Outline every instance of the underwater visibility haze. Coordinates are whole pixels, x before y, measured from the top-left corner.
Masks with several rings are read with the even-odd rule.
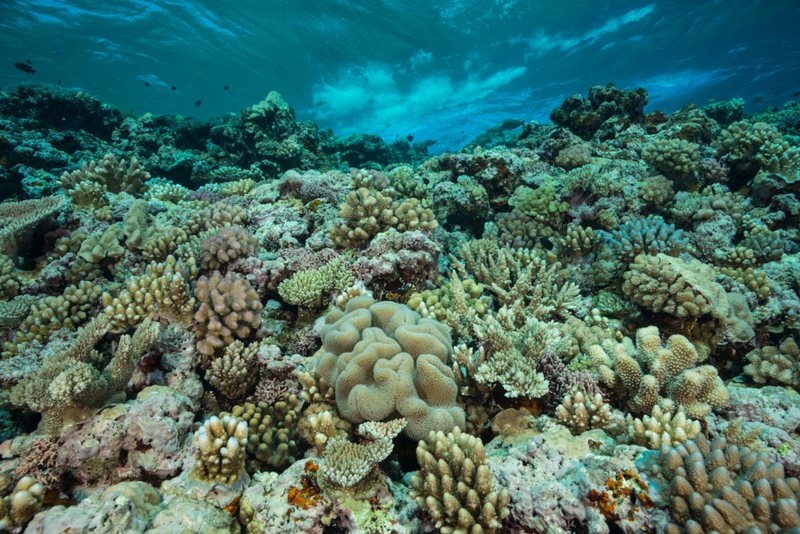
[[[797,1],[599,2],[294,0],[265,2],[0,0],[0,533],[51,534],[337,534],[800,534],[800,5]]]

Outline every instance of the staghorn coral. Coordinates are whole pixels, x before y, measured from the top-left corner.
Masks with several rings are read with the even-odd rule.
[[[794,478],[786,478],[782,464],[772,462],[766,453],[755,454],[748,448],[729,444],[725,438],[717,438],[710,444],[702,433],[694,439],[674,448],[663,446],[659,452],[657,472],[664,478],[670,501],[670,523],[666,526],[665,534],[702,534],[716,532],[738,532],[750,534],[764,534],[776,532],[793,533],[800,525],[800,514],[798,510],[798,495],[800,491],[800,482]]]
[[[496,491],[497,479],[489,468],[485,450],[481,441],[475,437],[462,433],[457,426],[447,436],[442,432],[430,432],[426,440],[421,440],[417,447],[417,457],[420,469],[411,479],[411,497],[415,499],[420,508],[428,514],[443,534],[493,534],[501,531],[503,521],[509,514],[509,495],[506,489]]]
[[[33,436],[47,435],[56,437],[66,425],[81,423],[96,413],[106,404],[125,402],[125,389],[142,355],[154,345],[160,336],[159,326],[147,319],[138,327],[133,336],[122,336],[112,359],[101,369],[97,367],[102,361],[94,347],[109,330],[108,320],[102,314],[84,327],[79,329],[74,342],[65,349],[45,357],[40,368],[20,381],[11,392],[10,401],[15,407],[42,413],[42,420]],[[27,439],[14,440],[12,450],[24,450]]]
[[[587,146],[577,144],[560,150],[555,159],[555,165],[569,171],[587,164],[591,163],[591,152]]]
[[[214,360],[205,375],[207,381],[229,399],[237,399],[245,397],[248,391],[257,383],[259,375],[256,366],[256,355],[260,345],[256,342],[250,344],[246,347],[241,341],[237,340],[225,348],[225,352],[223,356]]]
[[[200,304],[194,316],[197,323],[196,334],[198,351],[207,356],[213,356],[216,350],[230,345],[234,340],[234,336],[240,339],[247,339],[261,323],[261,311],[263,307],[257,294],[248,281],[238,274],[230,271],[223,277],[219,271],[214,271],[211,277],[201,276],[197,283],[195,295]]]
[[[559,419],[566,424],[575,435],[579,435],[588,430],[599,428],[604,430],[614,424],[614,418],[611,407],[604,402],[602,395],[598,393],[592,395],[575,387],[564,398],[562,402],[556,409],[556,414]]]
[[[298,423],[302,409],[302,402],[294,395],[285,393],[280,401],[270,406],[266,402],[251,403],[235,406],[230,413],[224,412],[220,414],[223,418],[229,416],[244,423],[247,429],[246,459],[245,468],[251,474],[268,470],[281,470],[294,463],[298,451],[296,440]]]
[[[668,140],[662,139],[646,144],[642,151],[642,157],[649,164],[669,176],[691,175],[698,168],[700,153],[698,145],[684,140],[674,139]]]
[[[320,268],[298,272],[291,278],[280,283],[278,291],[282,298],[288,303],[307,308],[319,307],[323,302],[323,298],[329,296],[331,292],[345,291],[353,284],[354,278],[349,268],[338,258],[334,259]]]
[[[229,263],[241,258],[257,257],[258,248],[258,239],[246,230],[238,226],[222,227],[215,233],[208,234],[202,239],[200,260],[202,269],[221,269]]]
[[[17,260],[17,249],[29,236],[40,222],[54,214],[62,208],[65,197],[58,195],[19,202],[4,202],[0,204],[0,254],[10,257],[16,264]]]
[[[226,416],[221,419],[213,415],[194,433],[194,443],[197,448],[195,458],[196,462],[189,475],[207,483],[215,483],[233,486],[240,482],[244,472],[246,453],[246,447],[248,443],[248,428],[246,422],[238,420],[234,417]]]
[[[655,255],[659,253],[663,253],[669,256],[679,256],[686,248],[688,244],[688,236],[681,230],[676,230],[673,224],[667,225],[661,217],[649,216],[651,217],[633,219],[622,225],[612,233],[611,247],[615,254],[623,263],[630,264],[640,254],[646,254]]]
[[[492,314],[475,326],[476,336],[480,341],[489,343],[492,351],[486,361],[478,367],[478,372],[475,376],[476,381],[484,384],[496,382],[502,385],[507,397],[524,397],[537,398],[547,394],[549,385],[543,374],[535,371],[538,363],[546,348],[557,346],[561,339],[556,323],[540,321],[535,317],[525,315],[526,319],[521,329],[515,326],[521,321],[514,317],[517,313],[503,306],[496,314]]]
[[[66,192],[74,190],[79,183],[93,182],[106,187],[107,191],[115,194],[123,191],[131,193],[136,192],[147,179],[151,176],[141,168],[136,158],[132,158],[126,169],[126,160],[119,160],[112,154],[106,154],[102,160],[98,161],[93,160],[88,164],[82,162],[81,169],[71,172],[64,172],[59,181],[59,186]]]
[[[122,332],[141,323],[146,318],[153,318],[156,314],[187,327],[191,322],[195,301],[190,292],[189,285],[196,278],[198,271],[191,257],[186,263],[169,255],[164,263],[151,262],[141,276],[132,276],[127,279],[124,290],[116,297],[107,291],[101,295],[105,314],[109,319],[112,332]]]
[[[418,439],[432,430],[450,430],[455,426],[464,424],[464,412],[456,406],[457,389],[451,369],[447,367],[447,361],[452,352],[451,340],[445,326],[434,320],[421,318],[406,306],[391,302],[376,303],[371,297],[363,296],[348,301],[344,313],[336,308],[327,314],[322,329],[323,353],[318,362],[317,371],[327,384],[334,386],[338,411],[351,422],[382,421],[397,412],[408,420],[403,432],[410,437]]]
[[[318,473],[318,483],[325,493],[336,498],[347,496],[362,498],[366,496],[382,483],[382,474],[378,466],[393,450],[393,438],[400,433],[406,423],[404,417],[387,422],[366,422],[359,425],[357,432],[369,440],[366,444],[349,442],[345,436],[337,436],[327,440]]]
[[[708,415],[712,409],[721,409],[728,404],[728,393],[715,368],[711,366],[694,367],[698,358],[697,351],[688,339],[680,335],[671,335],[666,344],[662,346],[657,326],[638,329],[636,333],[636,346],[627,336],[620,344],[609,339],[588,348],[592,363],[598,371],[603,383],[614,390],[632,413],[649,413],[658,404],[672,412],[673,404],[683,408],[688,417],[698,419]]]
[[[800,386],[800,350],[793,338],[786,338],[777,346],[765,346],[750,352],[745,356],[749,362],[744,368],[744,372],[748,375],[757,383],[762,384],[766,383],[796,387]]]
[[[699,421],[687,418],[683,409],[679,408],[674,415],[669,411],[664,411],[658,406],[654,406],[650,415],[644,415],[642,419],[634,418],[628,413],[626,420],[628,434],[632,441],[637,444],[653,450],[658,450],[663,446],[677,446],[688,440],[695,439],[702,429]]]

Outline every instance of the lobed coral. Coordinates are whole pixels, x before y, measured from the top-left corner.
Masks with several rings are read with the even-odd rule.
[[[646,162],[667,175],[678,176],[693,174],[698,167],[700,156],[699,146],[688,141],[677,139],[660,139],[645,145],[642,151],[642,156]]]
[[[238,226],[222,227],[215,233],[211,233],[202,238],[200,261],[202,269],[221,269],[236,260],[257,256],[258,246],[258,239],[246,230]]]
[[[67,192],[74,190],[77,185],[81,183],[93,182],[106,187],[107,192],[116,193],[137,191],[150,176],[148,172],[144,171],[135,157],[131,159],[130,163],[126,166],[126,160],[119,160],[112,154],[106,154],[102,160],[96,161],[92,160],[88,163],[82,163],[81,169],[71,172],[64,172],[59,181],[60,188]]]
[[[800,386],[800,350],[793,338],[786,338],[777,346],[766,346],[749,352],[746,356],[749,363],[744,366],[744,372],[752,378],[755,382],[760,384],[769,383],[796,387]]]

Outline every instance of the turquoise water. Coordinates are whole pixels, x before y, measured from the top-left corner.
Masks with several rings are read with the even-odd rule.
[[[298,120],[310,119],[342,136],[357,132],[380,134],[388,142],[399,136],[438,140],[431,153],[458,149],[483,130],[505,119],[548,121],[548,114],[570,94],[587,92],[589,85],[613,82],[620,88],[645,87],[651,96],[648,111],[660,109],[670,112],[690,102],[744,98],[751,114],[770,104],[781,105],[800,91],[800,1],[610,2],[581,1],[543,2],[512,0],[403,1],[345,0],[241,1],[103,1],[6,0],[0,3],[0,85],[33,80],[82,89],[133,113],[172,113],[204,118],[236,111],[263,100],[270,90],[278,90],[297,111]],[[29,59],[37,72],[29,75],[13,66]]]

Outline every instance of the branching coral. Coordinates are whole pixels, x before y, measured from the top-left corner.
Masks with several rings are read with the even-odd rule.
[[[207,420],[194,434],[194,442],[197,448],[196,463],[191,472],[191,476],[208,483],[216,483],[232,486],[240,481],[244,471],[246,454],[246,447],[248,443],[248,424],[233,417],[225,416],[221,420],[215,416]]]
[[[353,284],[354,279],[353,275],[346,265],[338,258],[337,258],[318,269],[297,272],[291,279],[283,281],[278,287],[278,291],[282,298],[288,303],[308,308],[319,307],[322,303],[324,297],[329,296],[331,292],[344,291]]]
[[[628,414],[626,418],[628,433],[633,442],[639,445],[644,446],[652,450],[658,450],[663,446],[677,446],[688,440],[695,439],[702,429],[699,421],[687,418],[683,409],[679,408],[674,415],[669,411],[664,411],[658,406],[654,406],[651,415],[644,415],[642,419],[636,418]]]
[[[690,175],[697,169],[700,157],[699,146],[686,140],[673,139],[669,140],[661,139],[645,145],[642,154],[645,161],[667,175]]]
[[[195,295],[200,305],[194,317],[198,324],[196,331],[198,351],[208,356],[214,355],[215,351],[233,343],[235,337],[239,339],[247,339],[261,323],[261,311],[263,307],[257,294],[248,281],[236,273],[230,271],[224,277],[216,270],[210,277],[203,276],[198,280]]]
[[[744,372],[752,378],[758,384],[770,383],[796,387],[800,385],[800,350],[793,338],[786,338],[777,346],[766,346],[749,352],[746,356],[749,362],[744,368]]]
[[[714,146],[718,157],[727,154],[735,158],[750,156],[756,157],[764,171],[781,174],[790,180],[797,179],[798,165],[800,165],[800,151],[783,138],[779,131],[774,127],[762,122],[758,122],[752,125],[745,121],[732,123],[722,134],[721,138]]]
[[[66,349],[46,357],[39,369],[25,377],[11,392],[11,403],[17,407],[41,413],[42,419],[35,435],[58,435],[64,426],[83,422],[107,404],[125,402],[125,388],[132,375],[141,356],[155,344],[160,334],[159,325],[148,320],[144,321],[132,336],[122,336],[113,357],[105,367],[99,369],[102,359],[94,349],[95,344],[110,330],[108,320],[102,315],[79,330],[73,343]],[[24,440],[14,441],[14,448],[24,447]]]
[[[688,238],[682,230],[676,230],[673,224],[667,225],[661,217],[652,217],[633,219],[620,226],[618,230],[614,231],[611,243],[612,249],[617,257],[625,263],[632,263],[638,254],[648,254],[652,255],[663,253],[669,256],[677,256],[688,246]]]
[[[698,358],[697,351],[688,339],[680,335],[672,335],[663,347],[657,327],[652,326],[637,330],[635,348],[630,338],[624,338],[622,344],[609,339],[590,347],[589,352],[592,362],[605,385],[615,390],[620,399],[626,401],[628,409],[635,413],[649,413],[658,404],[671,411],[673,404],[682,407],[688,417],[699,419],[710,413],[712,409],[721,409],[728,404],[728,393],[715,368],[711,366],[694,367]]]
[[[59,181],[60,187],[66,192],[74,191],[77,185],[81,183],[92,182],[105,186],[110,193],[131,192],[136,192],[141,186],[143,182],[149,179],[150,175],[141,168],[136,158],[132,158],[127,168],[125,160],[119,160],[112,154],[108,154],[100,161],[92,161],[88,164],[82,163],[81,169],[71,173],[65,172]]]
[[[370,440],[365,444],[349,442],[345,436],[333,437],[327,441],[318,474],[318,481],[322,489],[331,496],[347,495],[358,498],[366,495],[377,486],[382,474],[377,464],[387,458],[393,449],[393,438],[400,433],[406,423],[405,419],[401,418],[386,422],[367,422],[359,425],[358,433]]]
[[[412,496],[420,507],[429,515],[443,534],[493,534],[501,531],[503,521],[509,514],[509,495],[506,489],[496,490],[497,479],[489,469],[485,450],[479,438],[462,433],[458,427],[448,434],[431,432],[426,440],[420,441],[417,447],[417,458],[421,469],[411,478]]]
[[[11,258],[16,264],[17,258],[17,249],[41,221],[51,216],[61,209],[65,197],[58,195],[48,197],[20,202],[5,202],[0,205],[0,253]]]
[[[238,226],[232,226],[219,229],[216,233],[212,233],[203,238],[201,245],[202,252],[200,258],[202,269],[220,269],[237,259],[257,256],[258,247],[258,239],[246,230]]]
[[[246,396],[249,390],[255,385],[259,378],[255,360],[260,344],[255,342],[245,346],[241,341],[237,340],[225,348],[225,352],[223,356],[214,360],[205,377],[207,381],[229,399],[238,399]]]
[[[597,428],[602,429],[610,427],[614,422],[611,406],[604,401],[602,395],[598,393],[591,395],[579,389],[574,389],[564,397],[562,402],[556,409],[556,414],[560,420],[566,424],[576,436],[588,430]]]

